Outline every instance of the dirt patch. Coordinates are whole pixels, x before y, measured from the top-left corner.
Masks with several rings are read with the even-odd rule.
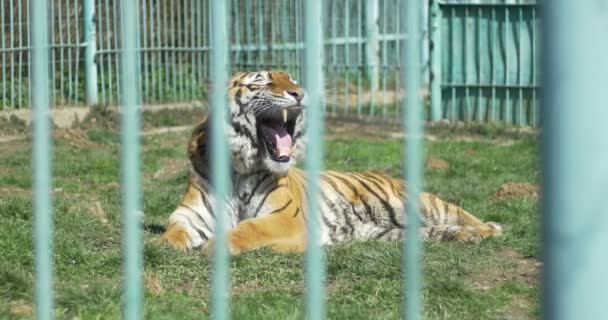
[[[526,197],[534,199],[537,199],[539,195],[539,189],[537,185],[526,183],[514,183],[510,182],[502,185],[496,192],[493,196],[495,200],[506,200],[516,198]]]
[[[449,164],[447,161],[440,158],[433,157],[429,157],[426,162],[426,168],[429,170],[441,170],[449,168]]]
[[[191,126],[201,121],[205,117],[206,111],[202,108],[196,106],[191,108],[170,109],[148,110],[143,111],[141,115],[141,126],[142,130],[150,130],[154,128],[162,127]],[[121,116],[117,109],[106,107],[93,107],[82,121],[78,122],[75,127],[82,129],[99,128],[109,130],[119,130],[121,125]]]
[[[16,301],[14,301],[10,302],[9,306],[11,314],[18,317],[32,317],[34,314],[33,305],[24,301],[20,300]]]
[[[144,277],[146,291],[147,291],[156,296],[160,295],[160,294],[164,293],[164,289],[162,288],[160,280],[154,275],[150,273],[146,273]]]
[[[31,189],[25,189],[17,187],[10,186],[4,187],[0,187],[0,194],[5,195],[14,195],[18,194],[29,195],[33,194]]]
[[[485,291],[499,287],[507,281],[513,281],[526,286],[532,287],[539,286],[542,267],[542,263],[535,259],[525,257],[519,253],[510,249],[500,251],[498,261],[490,267],[475,274],[472,278],[473,287],[478,290]],[[507,305],[499,311],[501,319],[526,319],[530,318],[530,314],[533,310],[535,303],[528,296],[520,295],[514,295]]]
[[[86,132],[80,129],[58,129],[54,131],[54,139],[61,139],[67,141],[70,146],[78,148],[97,148],[102,146],[90,140]]]
[[[99,201],[95,201],[90,205],[89,210],[92,215],[101,221],[104,225],[108,226],[112,225],[109,222],[107,213],[106,212],[103,207]]]
[[[472,149],[468,149],[463,152],[467,155],[471,156],[476,154],[477,152],[477,151]]]
[[[489,290],[498,287],[507,281],[513,281],[530,286],[538,286],[542,263],[535,259],[527,258],[513,250],[508,249],[499,253],[499,261],[494,265],[498,267],[490,267],[477,273],[473,277],[472,281],[474,288],[481,290]]]
[[[26,121],[21,119],[15,115],[11,115],[11,116],[7,118],[3,116],[0,116],[0,135],[6,136],[23,135],[29,133],[30,129]]]
[[[155,172],[152,176],[152,180],[160,180],[170,178],[175,176],[179,172],[187,168],[188,164],[187,160],[177,160],[174,158],[165,158],[161,160],[161,168]]]

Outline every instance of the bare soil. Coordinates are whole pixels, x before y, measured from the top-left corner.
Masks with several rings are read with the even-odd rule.
[[[494,199],[501,201],[515,198],[527,197],[535,199],[539,198],[539,186],[527,183],[518,183],[510,182],[504,184],[498,189],[494,195]]]

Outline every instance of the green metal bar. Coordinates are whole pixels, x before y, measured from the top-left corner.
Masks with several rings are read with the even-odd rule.
[[[510,51],[509,51],[511,43],[509,41],[509,34],[511,29],[509,9],[508,7],[504,7],[505,17],[505,22],[503,32],[503,36],[505,52],[504,82],[506,85],[510,84],[510,76],[509,78],[511,61],[510,56]],[[510,94],[510,90],[506,88],[505,92],[505,96],[504,119],[505,123],[512,124],[512,108]]]
[[[408,182],[408,200],[406,206],[407,217],[405,217],[407,222],[406,239],[404,247],[406,290],[405,295],[406,299],[405,318],[409,320],[416,320],[421,318],[421,268],[420,264],[421,256],[421,242],[418,235],[418,231],[420,227],[419,215],[420,211],[419,204],[419,195],[422,190],[423,170],[422,160],[423,156],[423,121],[422,108],[419,93],[421,88],[420,83],[421,73],[420,50],[421,36],[419,28],[420,2],[416,0],[408,0],[405,7],[407,32],[408,36],[406,42],[405,68],[406,101],[404,105],[403,120],[406,132],[406,140],[403,151],[406,159],[405,177]]]
[[[532,36],[531,49],[533,61],[532,60],[531,80],[532,84],[537,84],[537,74],[536,67],[538,59],[537,54],[536,48],[538,39],[537,34],[537,28],[536,7],[532,11]],[[539,125],[539,119],[538,114],[540,109],[538,104],[537,97],[537,90],[533,89],[532,92],[532,100],[531,104],[532,108],[531,117],[531,125],[535,127]]]
[[[457,116],[456,95],[456,91],[455,87],[452,87],[451,94],[450,114],[449,118],[451,121],[455,121],[459,118]],[[456,30],[455,26],[456,16],[455,12],[457,12],[453,6],[450,11],[451,11],[451,15],[450,24],[451,29],[452,39],[456,38]],[[455,72],[456,63],[451,63],[451,81],[455,81],[456,77],[456,70]],[[450,45],[450,50],[447,52],[453,52],[454,48],[454,39]]]
[[[478,7],[477,14],[477,42],[478,44],[476,50],[477,68],[477,83],[483,82],[483,62],[481,58],[483,53],[482,40],[482,7]],[[485,116],[486,109],[482,95],[483,88],[478,88],[477,103],[477,121],[482,122]]]
[[[430,32],[431,50],[430,54],[431,78],[430,88],[431,98],[431,121],[439,121],[442,117],[442,91],[441,87],[442,77],[441,54],[442,54],[441,33],[442,12],[438,0],[432,0],[430,7],[431,12],[429,18],[430,25],[429,28]]]
[[[497,62],[497,58],[498,54],[497,45],[498,22],[496,19],[496,9],[492,6],[491,23],[492,32],[491,39],[492,43],[491,48],[492,59],[491,66],[492,66],[491,79],[492,86],[491,87],[491,98],[492,102],[491,111],[490,121],[495,122],[498,118],[498,109],[496,91],[496,82],[497,74],[496,76]]]
[[[21,46],[23,45],[23,35],[26,33],[21,31],[24,25],[22,19],[22,3],[23,2],[19,1],[17,10],[18,14],[18,20],[20,24],[19,28],[18,37],[18,45]],[[20,51],[18,54],[18,79],[22,79],[23,65],[23,55]],[[18,91],[17,95],[18,107],[20,107],[22,96],[23,86],[18,84]]]
[[[257,4],[258,22],[258,30],[257,34],[258,40],[258,46],[261,47],[264,43],[264,25],[266,21],[264,18],[263,6],[266,1],[259,0]],[[265,65],[264,53],[258,50],[258,57],[257,61],[258,65],[258,69],[265,68],[264,63]]]
[[[365,26],[367,42],[366,43],[366,55],[367,75],[370,82],[370,114],[372,117],[375,113],[375,94],[378,90],[379,86],[379,32],[378,25],[379,11],[378,0],[365,0]]]
[[[304,8],[304,35],[305,39],[304,62],[304,81],[309,99],[309,108],[307,108],[307,132],[309,144],[307,152],[305,165],[308,183],[307,190],[307,226],[308,236],[306,258],[306,310],[308,319],[323,319],[325,315],[325,304],[324,289],[325,269],[323,259],[323,253],[320,243],[320,222],[319,191],[320,171],[322,167],[323,141],[323,119],[322,112],[324,81],[322,65],[319,61],[323,61],[323,28],[321,0],[306,0]]]
[[[229,42],[230,36],[228,22],[228,10],[226,1],[211,1],[211,44],[212,48],[211,55],[211,75],[214,86],[212,97],[211,111],[212,161],[212,183],[217,201],[215,211],[216,222],[215,231],[215,243],[213,260],[212,299],[212,318],[219,320],[230,319],[229,300],[229,258],[227,248],[227,237],[228,223],[225,212],[226,202],[222,200],[227,198],[230,190],[229,175],[230,166],[224,128],[226,124],[227,96],[227,90],[229,63]]]
[[[350,100],[349,98],[350,74],[352,71],[351,63],[350,44],[345,44],[345,69],[344,67],[345,73],[344,100],[343,112],[346,114],[348,111]],[[344,11],[344,29],[345,37],[350,37],[350,16],[352,13],[352,7],[351,0],[345,0]]]
[[[94,106],[98,104],[97,83],[97,67],[95,59],[97,47],[96,46],[97,42],[94,23],[95,15],[95,4],[94,0],[83,0],[83,9],[82,13],[83,17],[83,34],[84,38],[83,41],[86,45],[85,50],[84,62],[85,68],[85,83],[86,89],[85,88],[86,104],[90,106]]]
[[[543,189],[543,240],[544,248],[543,315],[545,319],[605,319],[608,282],[606,275],[608,268],[608,208],[605,203],[608,180],[608,145],[606,121],[608,117],[606,81],[608,74],[608,43],[605,38],[608,27],[608,8],[604,2],[588,1],[555,0],[543,7],[542,25],[541,33],[544,39],[542,51],[542,121],[543,135],[542,156],[544,171],[542,175]]]
[[[195,74],[197,70],[195,68],[195,60],[198,60],[198,52],[194,52],[190,54],[189,65],[190,83],[190,87],[189,100],[202,98],[197,95],[196,89],[199,83],[200,78],[196,79]],[[189,20],[190,28],[190,47],[196,47],[195,32],[195,13],[196,11],[194,7],[198,1],[192,1],[189,9],[190,13],[190,22]]]
[[[333,0],[335,1],[327,2],[330,9],[328,13],[331,18],[331,39],[333,40],[338,37],[337,32],[337,20],[338,16],[337,11],[337,0]],[[337,44],[332,40],[331,49],[331,61],[333,69],[333,76],[335,80],[337,77],[338,67],[338,57]],[[332,112],[335,114],[337,110],[337,103],[332,103]]]
[[[72,93],[77,92],[78,89],[73,87],[73,70],[72,65],[73,67],[72,52],[74,48],[70,47],[67,52],[68,62],[68,96],[70,100],[77,100]],[[70,8],[70,1],[66,1],[66,12],[69,12],[66,16],[66,22],[68,26],[72,26],[71,20],[71,16],[72,8]],[[68,44],[72,45],[71,34],[72,34],[71,30],[68,30],[66,35]]]
[[[463,116],[465,121],[469,122],[472,120],[471,113],[472,115],[471,108],[469,84],[469,65],[471,64],[469,61],[471,38],[468,31],[469,21],[470,18],[469,13],[469,7],[464,7],[464,15],[462,29],[464,41],[463,47],[463,63],[464,83],[466,84],[465,89],[464,105]]]
[[[119,43],[119,37],[115,35],[119,35],[121,31],[119,28],[120,24],[116,22],[122,21],[122,16],[119,17],[117,14],[121,9],[121,4],[116,1],[112,1],[113,5],[114,22],[113,25],[114,44],[114,48],[118,50],[120,48]],[[120,74],[120,54],[114,54],[114,68],[116,76],[116,90],[110,90],[110,93],[113,93],[112,97],[110,101],[114,100],[113,103],[120,103],[119,96],[117,94],[121,87],[121,82],[122,80]]]
[[[80,103],[80,99],[78,99],[80,96],[79,88],[80,68],[80,63],[76,63],[74,67],[74,88],[73,93]],[[78,23],[75,23],[75,33],[74,37],[79,40],[81,39],[79,25]],[[80,50],[76,49],[75,50],[75,61],[80,61]],[[73,0],[73,6],[74,10],[78,10],[78,4],[77,0]],[[28,18],[28,26],[29,24],[29,16]],[[71,39],[67,39],[71,43]]]
[[[65,82],[64,77],[65,72],[64,71],[64,48],[59,48],[59,90],[61,102],[63,104],[65,103],[65,99],[64,92],[65,94],[64,86]],[[64,43],[63,28],[63,20],[62,22],[63,10],[62,5],[63,1],[57,1],[57,5],[58,29],[59,43]],[[51,37],[55,39],[55,34],[52,34]],[[19,6],[20,8],[20,1]]]
[[[6,83],[7,76],[6,75],[6,53],[4,50],[0,50],[2,54],[2,62],[1,66],[2,72],[2,105],[0,105],[0,110],[4,110],[8,105],[6,97],[7,88]],[[0,5],[0,25],[4,26],[6,24],[5,20],[4,5]],[[0,32],[0,42],[3,48],[5,45],[5,32]]]
[[[14,58],[10,55],[10,87],[11,107],[15,107],[15,82],[11,79],[16,79],[15,73]],[[10,25],[9,29],[10,33],[10,41],[8,45],[13,46],[15,42],[14,38],[16,34],[14,29],[15,23],[9,23]],[[10,0],[9,5],[9,16],[11,20],[14,19],[14,2]],[[4,4],[1,5],[4,7]]]
[[[149,91],[149,74],[148,67],[149,65],[148,60],[149,52],[140,52],[141,56],[143,69],[141,74],[142,78],[140,82],[142,86],[141,95],[142,93],[142,102],[147,103],[150,96]],[[136,0],[141,2],[140,6],[141,10],[141,14],[140,14],[142,21],[140,33],[141,35],[141,43],[138,47],[139,50],[142,47],[147,47],[148,43],[148,23],[149,15],[147,10],[151,6],[144,0]]]
[[[138,7],[138,1],[121,1],[121,29],[122,43],[121,72],[122,126],[122,162],[122,188],[123,234],[124,287],[123,315],[125,319],[143,319],[142,309],[143,293],[142,235],[140,214],[141,202],[139,134],[140,122],[140,90],[138,26],[138,19],[125,17],[136,17],[139,12]]]
[[[245,0],[245,13],[246,17],[245,26],[246,31],[245,34],[245,41],[246,45],[253,45],[252,31],[253,27],[251,26],[252,6],[251,0]],[[246,63],[249,65],[256,62],[252,62],[251,57],[251,53],[247,51],[246,56]]]
[[[362,88],[362,81],[361,77],[363,64],[363,49],[362,42],[358,42],[358,49],[357,56],[358,54],[357,75],[357,115],[360,116],[362,112],[362,104],[361,100]],[[363,24],[362,21],[363,9],[362,0],[357,0],[357,22],[358,30],[357,37],[362,40],[363,35],[362,28]]]
[[[51,130],[49,118],[49,57],[48,2],[44,0],[32,0],[31,8],[32,24],[30,28],[32,44],[31,65],[31,85],[37,90],[31,90],[31,105],[34,111],[34,123],[32,164],[34,168],[34,216],[35,292],[36,316],[39,320],[53,319],[53,289],[52,285],[53,267],[53,240],[52,236],[53,224],[53,213],[51,193],[52,184],[51,169],[52,156],[51,151]]]
[[[382,55],[382,114],[383,118],[387,116],[387,104],[386,100],[387,92],[387,85],[388,53],[388,40],[383,40],[382,45],[383,50]],[[390,17],[387,10],[388,6],[388,0],[384,0],[383,5],[382,11],[384,17],[387,17],[383,24],[383,34],[388,34],[388,28],[389,22],[388,18]]]
[[[520,88],[518,90],[518,105],[517,112],[518,116],[517,119],[517,123],[520,127],[524,125],[526,119],[524,118],[525,114],[523,108],[523,104],[524,100],[523,95],[523,90],[521,87],[523,85],[522,72],[523,74],[522,57],[522,48],[523,20],[523,15],[522,6],[517,9],[519,14],[518,19],[518,45],[517,47],[518,51],[517,56],[518,62],[517,81]]]
[[[176,6],[168,2],[168,10],[166,11],[166,15],[169,15],[169,23],[167,26],[169,30],[167,32],[170,36],[170,40],[167,41],[172,44],[176,43],[176,19],[175,14],[176,10]],[[176,54],[175,50],[170,52],[171,58],[170,66],[171,68],[171,77],[172,89],[171,96],[167,97],[169,101],[175,101],[178,92],[177,85],[177,74],[176,65],[177,67],[176,58]]]
[[[157,37],[157,47],[162,47],[162,37],[163,33],[161,27],[165,25],[165,22],[161,18],[161,13],[162,3],[160,0],[156,0],[157,2],[156,15]],[[161,56],[162,52],[157,52],[156,54],[159,68],[158,73],[158,82],[157,89],[158,87],[157,96],[157,101],[162,101],[163,97],[163,75],[160,62],[163,61]],[[167,73],[165,72],[165,80],[167,79]],[[165,62],[165,71],[166,71],[167,66]],[[166,58],[166,51],[164,54]]]

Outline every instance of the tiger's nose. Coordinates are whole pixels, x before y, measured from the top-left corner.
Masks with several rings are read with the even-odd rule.
[[[295,98],[298,102],[298,103],[301,102],[305,95],[305,93],[303,89],[299,89],[295,90],[287,91],[288,94]]]

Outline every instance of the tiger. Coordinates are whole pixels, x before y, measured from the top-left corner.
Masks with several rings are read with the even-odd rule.
[[[228,222],[227,243],[230,255],[265,247],[280,252],[304,252],[307,245],[307,178],[304,171],[293,166],[303,157],[306,146],[306,120],[307,98],[305,90],[288,73],[281,71],[238,72],[228,82],[229,110],[225,132],[231,164],[232,191],[225,201],[224,214]],[[403,180],[392,177],[380,171],[354,172],[328,170],[321,172],[319,182],[319,244],[325,245],[368,240],[398,240],[404,238],[406,225],[405,204],[408,199],[407,185]],[[205,254],[211,254],[216,222],[215,204],[220,200],[215,198],[210,181],[210,124],[206,117],[195,127],[188,144],[188,183],[181,202],[170,216],[166,230],[162,236],[163,241],[178,249],[186,251],[201,248]],[[487,237],[501,235],[502,227],[493,221],[485,223],[457,205],[442,200],[433,194],[421,192],[419,196],[420,218],[419,236],[424,240],[452,240],[476,244]]]

